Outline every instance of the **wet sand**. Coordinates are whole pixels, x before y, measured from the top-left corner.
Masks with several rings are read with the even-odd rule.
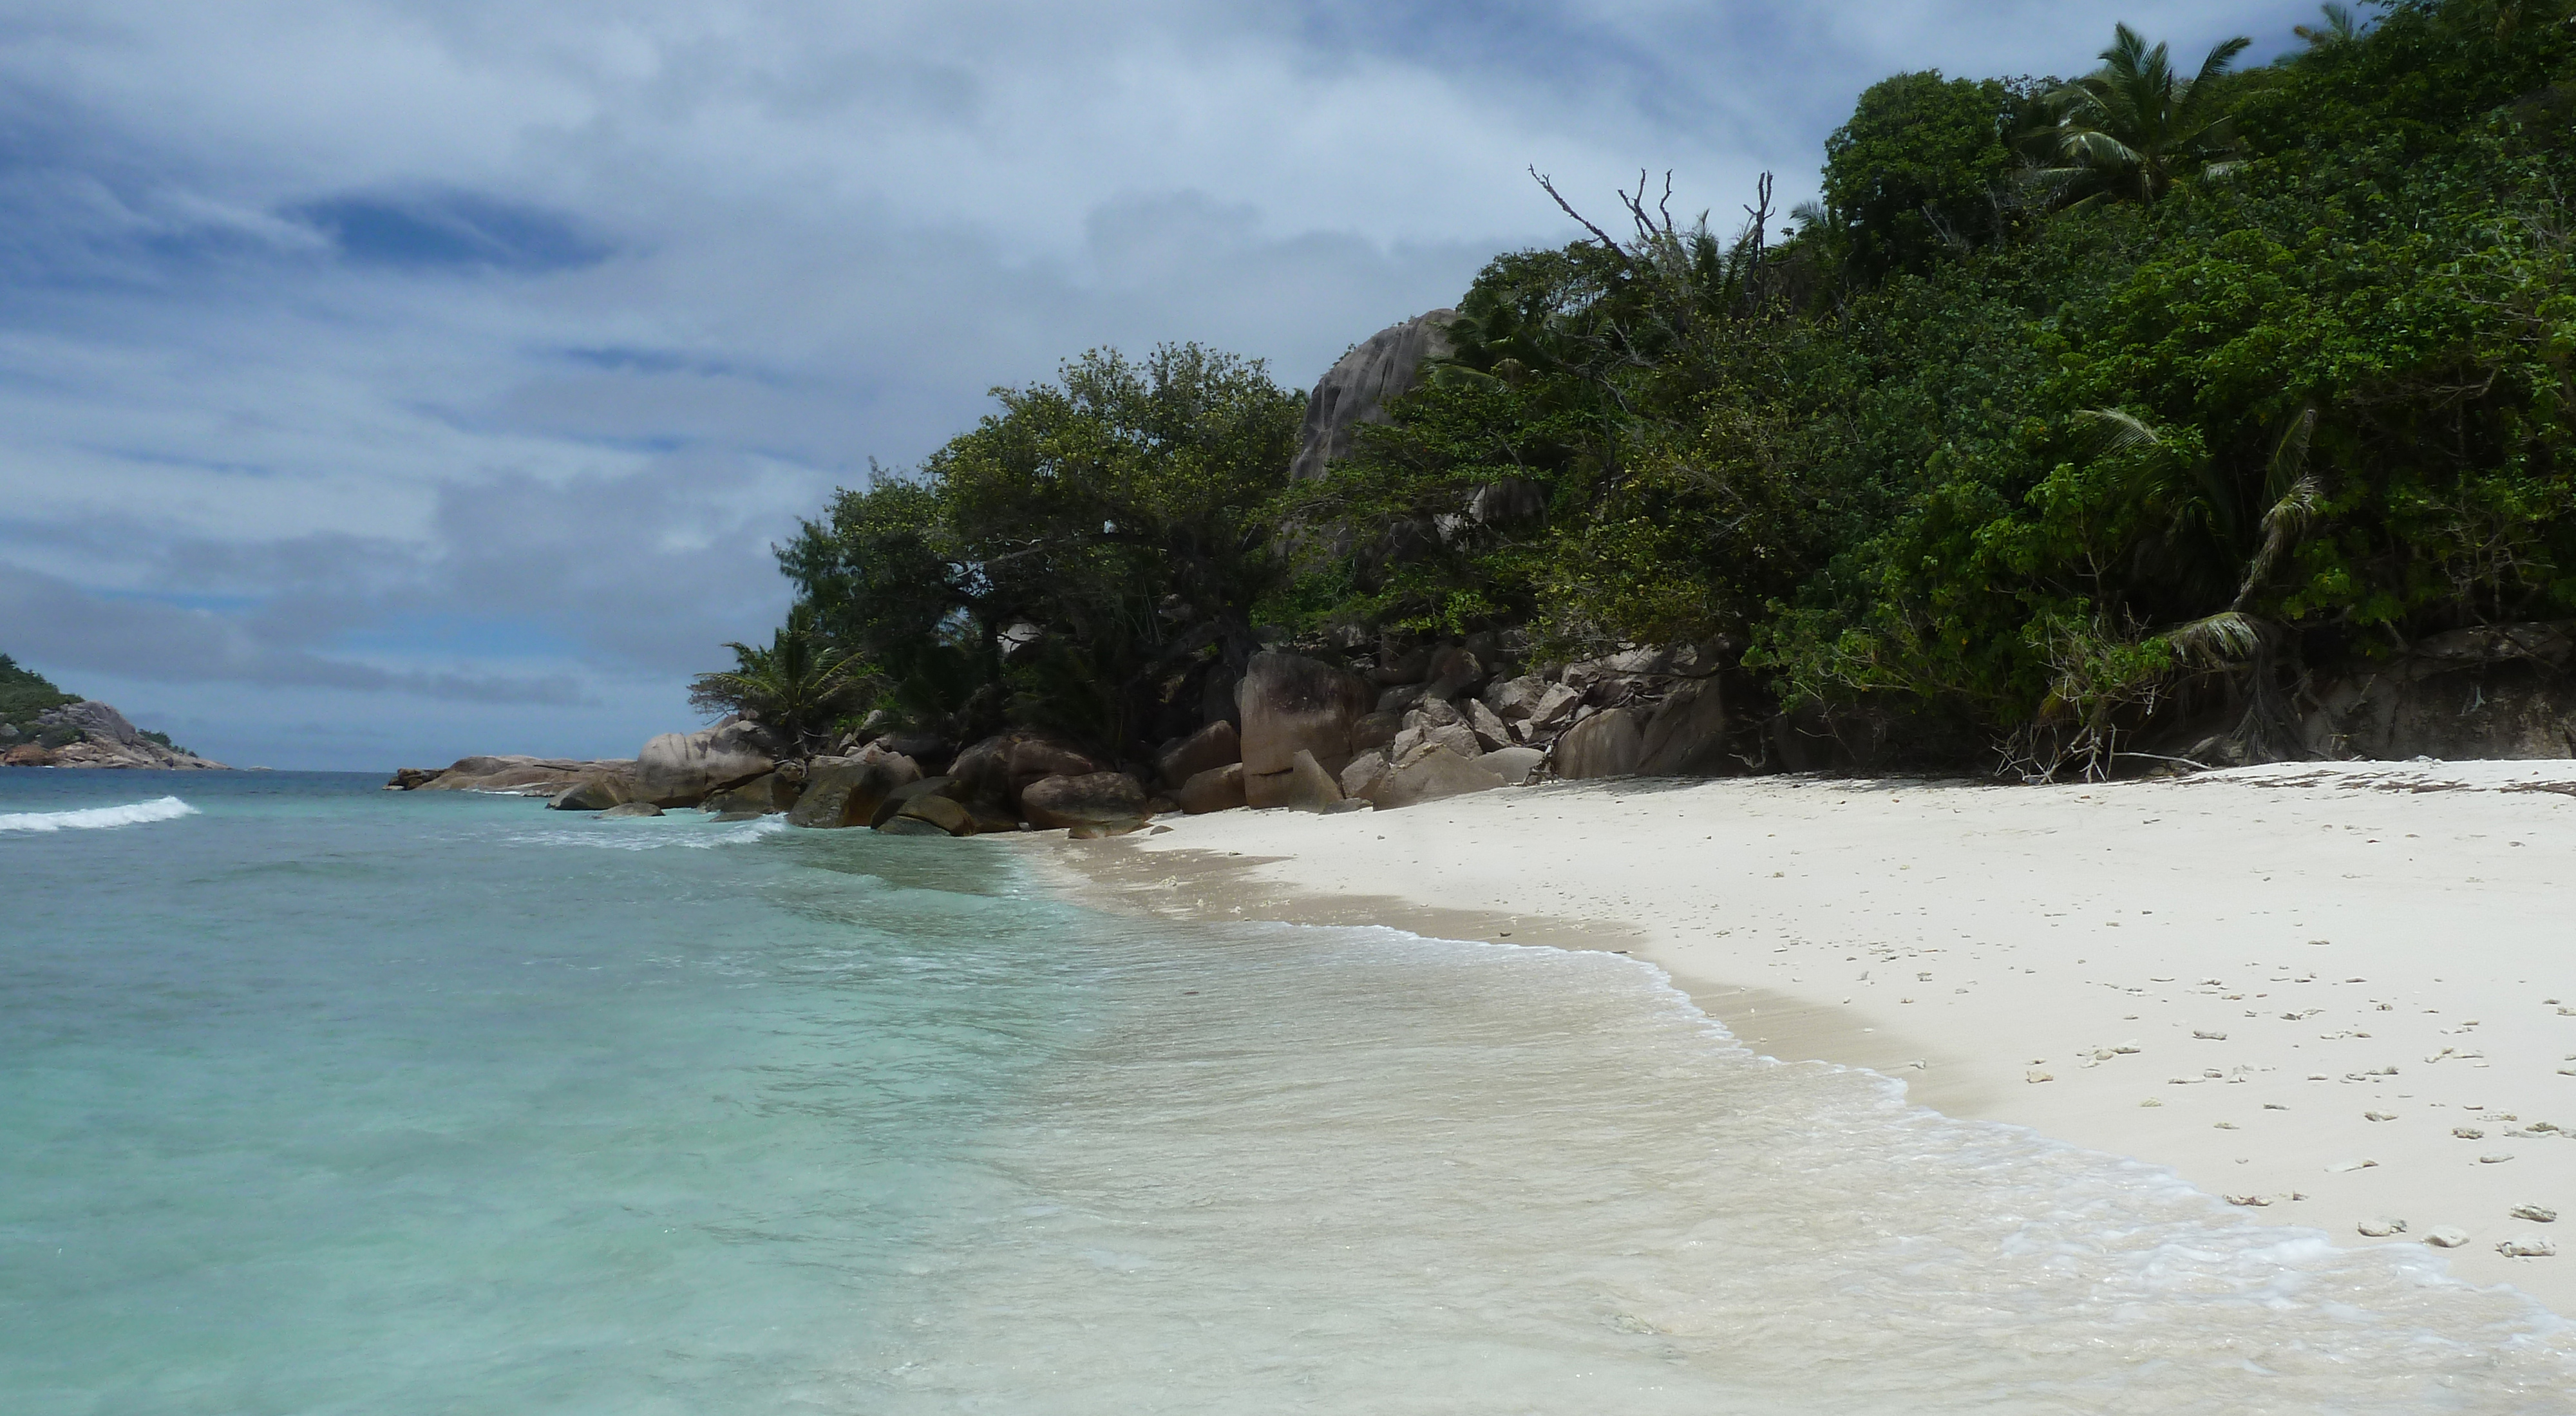
[[[1868,1067],[1904,1081],[1913,1101],[2161,1164],[2269,1222],[2314,1226],[2341,1243],[2416,1242],[2439,1226],[2466,1232],[2451,1272],[2474,1283],[2511,1282],[2567,1315],[2576,1308],[2576,762],[2284,765],[2157,782],[2031,788],[1897,780],[1630,781],[1508,789],[1391,812],[1320,817],[1279,811],[1164,818],[1172,830],[1087,843],[1032,837],[1028,851],[1105,904],[1183,917],[1387,925],[1443,937],[1626,951],[1655,964],[1758,1053]],[[2505,1257],[2497,1244],[2535,1238],[2558,1246],[2556,1257]],[[2393,1218],[2408,1227],[2389,1239],[2364,1237],[2360,1225]],[[2563,1212],[2555,1224],[2512,1217],[2518,1205]]]

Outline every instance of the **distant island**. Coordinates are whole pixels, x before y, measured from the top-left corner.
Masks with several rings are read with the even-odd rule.
[[[165,733],[139,730],[113,705],[68,693],[6,654],[0,654],[0,767],[230,769],[173,743]]]

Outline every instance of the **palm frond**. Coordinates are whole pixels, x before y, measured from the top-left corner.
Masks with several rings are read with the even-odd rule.
[[[2259,626],[2241,610],[2231,609],[2197,619],[2165,631],[2162,636],[2181,660],[2196,667],[2215,668],[2250,657],[2260,642]]]

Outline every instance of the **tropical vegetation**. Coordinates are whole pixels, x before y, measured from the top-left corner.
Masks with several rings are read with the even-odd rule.
[[[1497,255],[1458,302],[1453,351],[1323,478],[1289,485],[1300,401],[1256,364],[1191,346],[1073,360],[1057,383],[998,391],[999,410],[916,468],[845,493],[780,553],[812,634],[867,667],[866,707],[959,735],[1033,721],[1125,754],[1193,724],[1253,647],[1291,640],[1320,655],[1394,636],[1526,635],[1533,654],[1573,657],[1640,642],[1713,645],[1741,706],[1851,728],[1883,755],[2097,772],[2156,730],[2210,722],[2245,756],[2293,754],[2295,698],[2314,670],[2383,660],[2448,629],[2576,616],[2576,484],[2561,465],[2576,412],[2576,0],[2399,0],[2324,13],[2279,60],[2247,69],[2240,38],[2184,60],[2123,24],[2092,67],[2067,80],[1900,74],[1868,87],[1825,149],[1819,201],[1783,218],[1762,188],[1731,235],[1638,185],[1613,226],[1565,247]]]

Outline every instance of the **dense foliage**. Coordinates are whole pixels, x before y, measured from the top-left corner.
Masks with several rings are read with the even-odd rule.
[[[2450,628],[2576,615],[2576,496],[2565,469],[2576,324],[2566,192],[2576,189],[2576,0],[2396,0],[2301,28],[2306,47],[2268,66],[2236,72],[2237,41],[2184,60],[2122,26],[2094,69],[2068,81],[1900,75],[1871,86],[1827,146],[1820,202],[1780,227],[1763,190],[1735,238],[1675,218],[1641,184],[1612,236],[1497,257],[1460,301],[1454,352],[1324,479],[1283,489],[1297,410],[1255,367],[1184,348],[1137,366],[1100,354],[1067,366],[1062,386],[1002,392],[1003,409],[910,474],[846,494],[782,556],[828,632],[893,684],[884,703],[962,723],[1041,718],[1110,746],[1148,740],[1191,706],[1188,675],[1244,653],[1268,621],[1323,641],[1356,627],[1430,636],[1527,625],[1544,651],[1571,655],[1625,642],[1716,642],[1746,698],[1869,726],[1876,742],[1959,761],[1998,744],[2025,770],[2098,769],[2142,731],[2216,721],[2243,753],[2288,752],[2290,699],[2306,667],[2371,661]]]
[[[0,653],[0,722],[31,730],[38,715],[48,710],[78,701],[77,695],[65,693],[39,674],[18,664],[8,655]]]
[[[1040,724],[1113,751],[1199,721],[1198,689],[1214,666],[1239,665],[1255,647],[1252,607],[1283,575],[1270,508],[1296,444],[1302,401],[1272,383],[1262,365],[1186,345],[1159,349],[1141,363],[1098,351],[1065,364],[1057,383],[994,391],[1002,407],[905,476],[881,471],[867,488],[841,492],[824,519],[808,523],[780,557],[819,627],[883,682],[878,705],[936,731],[974,735],[1012,721]]]

